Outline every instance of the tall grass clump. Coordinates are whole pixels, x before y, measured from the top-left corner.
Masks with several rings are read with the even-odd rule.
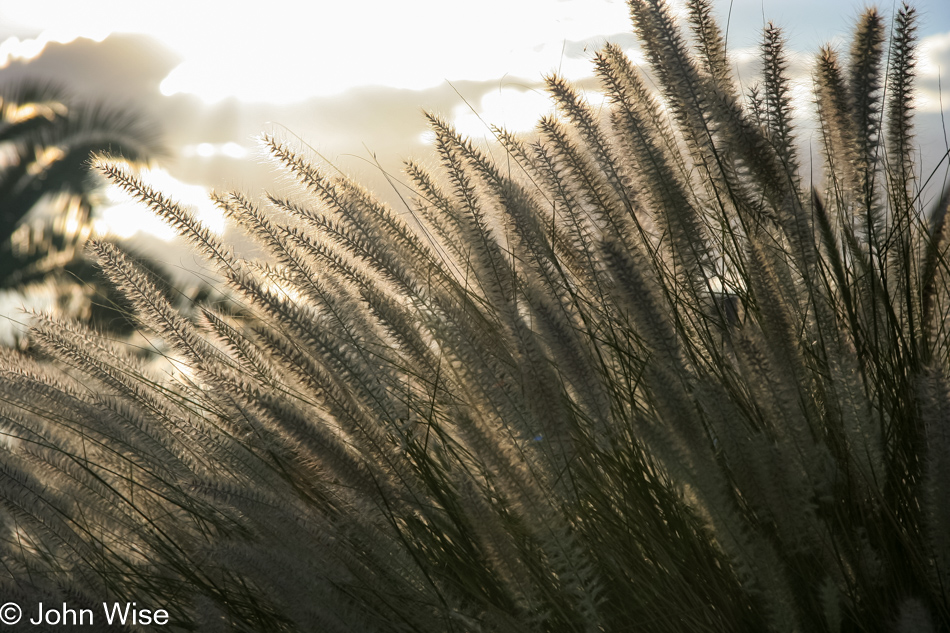
[[[850,52],[822,49],[813,71],[823,166],[820,183],[805,178],[781,31],[770,25],[762,36],[762,83],[747,96],[739,92],[708,1],[691,0],[687,25],[679,26],[661,0],[629,0],[632,18],[650,67],[650,80],[613,44],[596,54],[596,70],[612,106],[601,112],[558,75],[546,80],[557,110],[526,140],[500,130],[490,153],[460,136],[440,117],[429,114],[438,160],[435,168],[408,162],[416,227],[352,181],[333,175],[278,137],[262,139],[274,162],[296,181],[296,193],[256,200],[236,191],[215,193],[216,203],[260,246],[261,259],[241,258],[182,207],[115,162],[99,158],[98,169],[178,229],[223,280],[230,300],[201,306],[194,319],[176,311],[145,269],[109,242],[91,245],[105,276],[123,292],[144,329],[168,344],[174,372],[158,376],[130,351],[75,323],[37,315],[30,335],[35,354],[2,353],[2,592],[11,599],[96,604],[107,597],[166,607],[178,629],[261,631],[948,631],[950,627],[950,282],[945,220],[950,193],[925,207],[915,164],[912,120],[915,11],[904,5],[889,24],[872,8],[860,18]]]

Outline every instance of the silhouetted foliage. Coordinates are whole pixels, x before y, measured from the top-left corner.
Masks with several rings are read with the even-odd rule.
[[[68,313],[98,326],[123,322],[115,331],[129,331],[132,324],[108,305],[114,300],[107,289],[99,286],[92,264],[82,256],[91,229],[90,214],[97,203],[104,185],[102,178],[90,171],[90,155],[103,151],[142,164],[164,154],[156,124],[143,115],[128,108],[79,99],[57,85],[32,80],[0,87],[0,277],[0,287],[17,288],[27,293],[39,286],[56,287],[60,306]],[[26,222],[29,213],[39,205],[48,205],[50,213]]]

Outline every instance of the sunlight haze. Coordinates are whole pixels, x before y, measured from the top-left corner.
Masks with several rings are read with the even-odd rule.
[[[637,64],[644,63],[622,0],[497,0],[460,4],[423,0],[397,2],[306,2],[282,0],[254,4],[173,0],[160,4],[111,0],[78,3],[72,0],[42,2],[7,2],[0,11],[0,81],[11,82],[28,77],[60,82],[82,96],[138,107],[163,126],[172,155],[162,166],[168,178],[166,191],[190,199],[197,189],[241,187],[254,193],[271,177],[259,164],[256,138],[263,130],[298,139],[394,205],[410,192],[399,184],[402,158],[426,158],[431,142],[421,111],[431,111],[447,118],[461,133],[476,139],[489,137],[491,124],[529,133],[540,116],[552,110],[541,79],[554,71],[577,83],[595,106],[602,103],[593,80],[593,54],[608,40],[619,44]],[[842,43],[862,2],[734,0],[715,3],[716,14],[727,33],[732,62],[743,90],[756,80],[759,35],[764,22],[771,19],[786,30],[795,104],[811,109],[811,61],[822,42]],[[946,148],[940,116],[950,101],[939,94],[950,62],[950,3],[928,0],[915,3],[921,15],[917,93],[918,137],[926,163],[935,163]],[[123,210],[100,213],[100,228],[113,222],[116,235],[158,231],[125,204]],[[683,2],[672,2],[674,12],[683,15]]]
[[[311,3],[280,1],[257,5],[258,9],[235,10],[231,2],[164,2],[161,13],[146,3],[100,2],[93,13],[87,4],[67,1],[47,3],[19,3],[4,12],[7,21],[26,26],[48,25],[49,31],[101,38],[105,32],[141,33],[154,37],[184,59],[161,84],[162,94],[192,93],[211,103],[231,96],[247,101],[287,103],[313,96],[332,95],[356,86],[371,85],[413,89],[429,88],[449,79],[487,80],[506,74],[528,76],[562,67],[562,43],[621,29],[628,19],[624,4],[599,0],[569,0],[551,12],[551,3],[544,0],[513,2],[498,0],[466,5],[450,5],[430,0],[395,3]]]

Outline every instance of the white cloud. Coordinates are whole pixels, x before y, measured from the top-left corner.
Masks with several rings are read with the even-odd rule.
[[[941,96],[943,109],[950,107],[950,93],[946,93],[950,85],[950,31],[934,35],[925,38],[921,41],[918,51],[917,73],[918,77],[918,93],[916,103],[917,108],[922,112],[941,112]]]

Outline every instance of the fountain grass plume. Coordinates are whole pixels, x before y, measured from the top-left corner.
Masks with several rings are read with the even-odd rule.
[[[258,259],[241,258],[184,209],[108,158],[96,159],[99,170],[170,222],[220,274],[226,298],[183,316],[162,295],[145,271],[110,243],[91,246],[105,274],[126,296],[144,329],[164,340],[173,370],[160,376],[120,345],[78,324],[38,315],[31,331],[32,350],[0,353],[2,588],[10,598],[89,604],[120,599],[166,605],[178,630],[299,631],[868,631],[950,631],[950,329],[950,292],[944,220],[950,189],[930,209],[923,206],[913,161],[914,9],[899,7],[888,36],[884,16],[870,9],[861,17],[847,61],[826,47],[815,66],[817,121],[823,142],[821,184],[804,185],[782,31],[771,23],[762,35],[763,83],[743,96],[732,77],[724,39],[707,0],[691,0],[685,29],[661,0],[629,0],[633,22],[650,64],[650,80],[613,44],[596,54],[595,68],[611,107],[600,114],[562,77],[545,79],[560,115],[545,117],[527,139],[496,129],[502,164],[431,113],[438,166],[406,163],[414,187],[413,226],[350,179],[329,173],[290,143],[264,136],[269,157],[297,183],[294,193],[255,201],[239,191],[217,192],[213,200],[260,249]]]

